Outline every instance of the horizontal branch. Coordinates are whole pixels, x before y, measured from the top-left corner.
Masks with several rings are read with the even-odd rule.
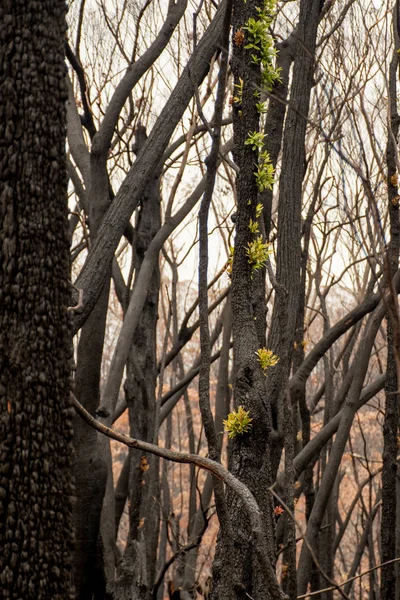
[[[76,411],[86,423],[99,432],[129,447],[147,452],[173,462],[188,464],[192,464],[211,473],[234,491],[240,499],[248,516],[254,538],[254,544],[261,567],[267,571],[269,589],[275,600],[288,600],[277,581],[275,573],[269,558],[266,536],[262,525],[264,521],[261,511],[251,491],[221,464],[208,458],[193,454],[174,451],[119,433],[97,421],[80,403],[72,393],[71,402]]]

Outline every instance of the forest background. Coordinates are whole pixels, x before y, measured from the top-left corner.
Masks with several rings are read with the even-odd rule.
[[[393,600],[400,597],[400,514],[398,377],[400,366],[399,273],[398,84],[400,13],[399,1],[337,0],[241,1],[71,0],[68,4],[68,28],[64,44],[62,6],[56,50],[43,53],[39,41],[51,37],[40,24],[34,30],[44,65],[60,52],[67,57],[67,82],[59,106],[66,100],[66,177],[60,183],[68,193],[68,241],[73,283],[70,307],[75,350],[65,363],[74,373],[71,400],[67,387],[60,392],[68,408],[46,412],[35,420],[19,418],[18,388],[33,387],[27,371],[13,385],[13,328],[0,346],[3,369],[1,415],[4,434],[0,532],[1,582],[10,598],[52,598],[143,600],[170,598],[255,599],[345,598]],[[36,504],[13,492],[31,469],[45,473],[46,485],[55,486],[59,472],[65,477],[67,546],[53,559],[47,557],[45,534],[37,534],[44,546],[31,541],[29,555],[17,532],[45,527],[43,507],[43,477],[29,478],[27,495],[38,497]],[[8,260],[25,246],[8,242],[12,224],[4,159],[2,167],[2,290],[14,273]],[[48,466],[41,430],[65,451],[70,420],[73,427],[73,459],[60,459],[56,470]],[[61,371],[37,379],[42,400],[46,405]],[[36,2],[30,1],[23,8],[27,24],[38,23]],[[51,170],[55,157],[37,148],[31,161],[48,160]],[[41,466],[34,466],[19,434],[19,426]],[[47,0],[40,9],[52,19],[59,2]],[[51,221],[51,198],[34,210]],[[48,86],[65,80],[61,66]],[[52,271],[51,249],[40,267]],[[4,329],[9,308],[4,301],[1,316]],[[58,118],[55,108],[46,136]],[[50,94],[40,96],[44,112]],[[14,26],[12,45],[20,43]]]

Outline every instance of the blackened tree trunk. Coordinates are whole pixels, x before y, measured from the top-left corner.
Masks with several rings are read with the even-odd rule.
[[[74,421],[74,444],[75,450],[74,473],[76,485],[76,499],[73,512],[75,545],[74,556],[74,581],[77,600],[91,600],[93,596],[98,599],[112,596],[114,580],[113,575],[113,563],[107,568],[107,551],[111,545],[112,560],[114,556],[114,535],[111,518],[110,525],[112,532],[109,541],[100,528],[101,516],[107,481],[107,453],[108,441],[98,439],[98,434],[77,415]],[[77,367],[75,381],[75,393],[81,404],[94,416],[99,405],[100,395],[101,371],[110,285],[111,270],[109,270],[103,289],[88,319],[82,328],[77,351]],[[92,181],[88,195],[89,201],[86,211],[90,218],[90,239],[94,241],[104,215],[110,203],[109,185],[106,161],[99,160],[98,156],[88,153],[87,158],[91,173],[86,177]],[[92,133],[95,129],[93,124]]]
[[[381,537],[381,558],[383,563],[393,560],[396,556],[396,531],[397,499],[396,482],[398,469],[397,464],[399,423],[398,362],[400,358],[398,354],[399,330],[400,323],[396,317],[397,303],[397,297],[393,296],[391,300],[387,318],[387,365],[385,389],[385,415],[383,435],[382,508]],[[396,2],[393,25],[395,46],[389,72],[389,99],[390,112],[388,120],[389,133],[386,154],[388,194],[388,208],[390,219],[390,240],[387,258],[387,271],[389,282],[398,268],[400,240],[400,230],[398,196],[398,174],[395,156],[397,152],[396,145],[399,127],[399,116],[397,112],[398,45],[399,39],[398,23],[399,13],[399,2]],[[396,567],[393,563],[382,568],[381,579],[381,600],[388,600],[396,597]]]
[[[0,232],[0,504],[0,586],[2,598],[32,600],[52,598],[58,600],[72,599],[71,570],[72,530],[71,513],[72,483],[71,474],[72,440],[71,408],[69,402],[72,347],[67,308],[69,299],[69,251],[67,209],[67,185],[65,159],[65,102],[67,98],[64,61],[65,5],[64,0],[5,0],[0,7]]]
[[[278,159],[282,146],[282,137],[283,133],[289,87],[289,80],[290,70],[293,63],[296,46],[296,29],[284,41],[276,44],[277,52],[276,66],[279,70],[280,80],[276,82],[270,96],[270,100],[264,128],[264,132],[266,136],[264,143],[264,148],[268,153],[272,164],[275,170],[277,165]],[[273,189],[267,189],[259,193],[259,201],[263,203],[264,208],[263,213],[266,237],[268,238],[270,233],[273,195]]]
[[[266,533],[270,562],[274,561],[274,521],[272,500],[268,493],[268,486],[272,483],[269,456],[271,437],[271,426],[269,410],[264,403],[266,393],[265,378],[255,353],[265,347],[265,269],[261,269],[263,261],[255,266],[250,259],[252,244],[266,244],[262,234],[262,217],[258,206],[259,188],[255,174],[259,160],[259,146],[249,142],[250,135],[255,140],[261,140],[257,95],[261,86],[261,74],[260,63],[252,58],[252,50],[248,48],[251,38],[247,26],[259,20],[257,2],[233,1],[233,53],[231,61],[235,87],[233,111],[234,139],[234,159],[240,170],[236,180],[237,198],[236,234],[232,273],[232,299],[234,358],[234,402],[236,410],[240,405],[248,411],[252,421],[249,431],[233,438],[229,460],[229,470],[247,485],[256,498],[264,516],[262,526]],[[259,563],[252,541],[252,532],[248,517],[237,497],[227,490],[227,504],[234,532],[234,541],[230,548],[219,538],[213,568],[212,599],[242,598],[251,597],[268,599],[284,596],[279,590],[272,591],[274,583],[270,574]],[[222,586],[224,564],[228,559],[233,573],[230,595]],[[255,306],[254,297],[261,299],[261,306]]]
[[[100,451],[97,432],[87,425],[77,414],[74,420],[74,442],[75,452],[74,471],[76,486],[76,497],[73,508],[74,528],[74,581],[77,600],[92,600],[93,593],[102,595],[105,585],[101,558],[103,553],[98,548],[101,512],[107,477],[107,468]],[[108,299],[109,283],[107,283],[93,311],[82,329],[77,355],[77,368],[75,380],[76,395],[83,406],[94,416],[99,403],[100,387],[100,374]]]
[[[120,567],[117,583],[117,593],[120,600],[150,599],[155,577],[159,523],[159,459],[151,455],[130,450],[129,463],[129,533],[126,551]],[[133,437],[150,442],[154,441],[156,409],[157,356],[156,349],[157,337],[158,303],[160,284],[160,273],[158,263],[152,276],[139,323],[133,339],[128,361],[125,390],[129,413],[130,432]],[[136,282],[144,257],[145,253],[161,225],[159,177],[157,172],[146,188],[141,204],[133,247]],[[144,126],[139,126],[136,135],[135,151],[139,151],[147,138]]]
[[[277,264],[275,298],[268,345],[280,359],[270,376],[268,382],[268,393],[272,407],[273,417],[279,430],[280,408],[284,403],[289,376],[296,329],[297,315],[301,290],[301,219],[303,192],[302,188],[306,165],[305,139],[311,94],[314,81],[315,55],[317,31],[323,2],[319,0],[301,1],[298,27],[296,31],[297,43],[293,68],[293,76],[283,138],[282,165],[279,194],[277,240]],[[275,476],[280,460],[282,446],[279,438],[272,455],[273,465],[273,473]]]

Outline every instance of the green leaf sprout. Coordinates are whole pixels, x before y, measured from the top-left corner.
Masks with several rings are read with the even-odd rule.
[[[269,256],[272,252],[272,249],[270,249],[270,244],[267,242],[263,242],[263,237],[260,235],[252,241],[248,242],[248,246],[246,249],[246,253],[248,257],[248,261],[251,267],[252,271],[256,271],[261,269],[265,266]]]
[[[260,366],[265,376],[266,376],[268,368],[276,365],[279,360],[277,356],[273,354],[272,350],[267,349],[265,348],[259,348],[256,352],[257,358],[260,364]]]
[[[253,221],[253,219],[250,219],[249,226],[248,224],[249,229],[252,234],[256,234],[259,233],[259,225],[257,221]]]
[[[258,219],[260,218],[263,211],[263,205],[262,203],[258,203],[256,207],[256,218]]]
[[[242,29],[247,31],[248,44],[244,48],[256,51],[251,54],[251,62],[254,64],[261,64],[262,68],[261,81],[262,79],[262,87],[270,91],[276,82],[280,80],[280,69],[275,67],[276,51],[274,47],[273,39],[268,30],[271,25],[274,18],[276,7],[276,0],[265,0],[263,8],[257,7],[257,18],[251,17]]]
[[[223,421],[225,429],[228,433],[228,438],[233,438],[238,435],[242,435],[249,432],[252,426],[252,419],[249,415],[249,411],[246,411],[243,406],[239,405],[237,411],[234,410],[228,414],[227,419]]]
[[[239,83],[235,84],[234,83],[235,93],[233,100],[236,104],[240,105],[242,104],[243,88],[243,79],[239,77]]]
[[[260,152],[259,160],[255,174],[257,186],[259,191],[262,192],[267,189],[271,190],[273,186],[274,182],[274,169],[267,151]]]
[[[264,141],[265,136],[266,135],[261,132],[254,131],[249,133],[247,138],[245,141],[245,145],[249,145],[251,146],[253,151],[260,150],[262,149]]]

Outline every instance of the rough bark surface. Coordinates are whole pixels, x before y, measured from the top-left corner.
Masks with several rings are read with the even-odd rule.
[[[397,464],[399,423],[398,366],[399,357],[398,350],[399,322],[396,318],[397,298],[391,298],[387,320],[387,359],[385,393],[385,414],[383,432],[382,510],[381,535],[381,551],[383,563],[396,558],[396,535],[397,503],[396,482],[398,475],[398,468]],[[399,124],[399,118],[397,110],[398,47],[399,39],[398,23],[399,13],[399,4],[397,1],[393,20],[395,46],[389,72],[389,87],[390,119],[387,126],[392,129],[389,133],[386,154],[388,194],[388,208],[390,219],[390,240],[387,258],[388,279],[392,278],[398,267],[400,244],[400,229],[398,197],[398,186],[393,176],[397,171],[396,159]],[[381,600],[387,600],[396,597],[396,565],[392,564],[382,568],[381,581]]]
[[[265,533],[270,562],[268,570],[261,568],[252,540],[253,534],[252,527],[241,502],[233,493],[227,491],[227,505],[234,531],[233,545],[230,549],[219,537],[213,568],[212,599],[244,598],[249,597],[263,598],[282,597],[281,590],[274,589],[273,573],[274,541],[273,508],[267,489],[271,481],[269,461],[264,458],[269,456],[270,428],[269,415],[263,403],[265,395],[265,378],[256,357],[256,352],[263,344],[265,321],[260,322],[261,311],[255,314],[253,298],[259,294],[263,296],[264,280],[260,273],[253,273],[245,250],[254,237],[249,228],[250,220],[257,221],[256,210],[258,199],[258,189],[254,172],[258,157],[257,151],[250,145],[245,143],[249,133],[259,131],[259,116],[254,95],[261,82],[260,66],[253,62],[245,42],[239,45],[235,38],[250,18],[257,19],[257,2],[233,1],[233,54],[231,62],[235,85],[242,87],[241,106],[234,106],[233,116],[234,134],[234,159],[240,170],[236,180],[237,198],[237,213],[235,247],[232,274],[232,299],[234,358],[234,400],[235,408],[241,405],[250,412],[252,419],[252,428],[247,434],[233,438],[229,461],[229,468],[232,474],[243,482],[255,496],[263,516],[259,526]],[[223,588],[223,578],[224,564],[228,559],[233,573],[230,593]]]
[[[155,575],[159,521],[159,459],[148,454],[131,451],[129,459],[129,533],[127,547],[120,570],[117,585],[118,598],[126,600],[136,598],[145,600],[150,598]],[[125,384],[125,391],[129,412],[130,431],[132,436],[148,442],[153,442],[156,413],[156,399],[155,395],[157,375],[156,332],[158,316],[158,303],[160,283],[160,274],[158,264],[153,272],[139,324],[135,333],[127,365],[127,378]],[[159,180],[156,176],[149,184],[143,197],[139,214],[134,247],[136,280],[146,251],[161,225]],[[136,144],[141,145],[146,139],[145,127],[140,127],[136,135]]]
[[[306,164],[305,138],[312,87],[314,83],[315,53],[318,24],[323,1],[319,0],[301,1],[298,27],[296,31],[297,45],[293,67],[293,77],[283,139],[282,165],[284,165],[280,181],[278,212],[277,247],[277,267],[276,278],[279,285],[275,289],[274,307],[268,345],[281,360],[270,374],[268,382],[268,394],[271,399],[274,425],[280,428],[280,407],[283,406],[290,370],[299,304],[301,256],[301,219],[303,192],[302,187]],[[276,474],[281,454],[282,443],[279,439],[272,456],[274,474]]]
[[[65,148],[65,102],[67,98],[64,58],[65,4],[64,0],[6,0],[0,6],[0,235],[1,258],[0,263],[0,586],[2,599],[44,600],[50,598],[57,600],[72,599],[71,570],[72,535],[71,504],[73,490],[71,482],[72,426],[70,400],[70,364],[72,349],[67,307],[69,299],[69,253]]]

